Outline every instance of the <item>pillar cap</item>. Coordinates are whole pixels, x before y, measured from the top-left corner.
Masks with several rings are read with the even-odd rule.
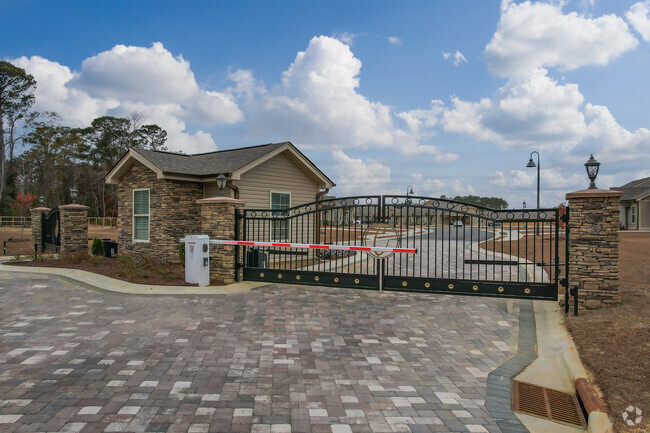
[[[625,194],[621,191],[615,190],[591,189],[586,189],[584,190],[568,193],[566,195],[567,200],[573,199],[584,198],[602,198],[617,197],[621,197]]]
[[[48,212],[52,209],[45,207],[38,207],[30,209],[30,212],[35,213],[39,213]]]
[[[213,197],[201,199],[197,200],[196,203],[201,204],[215,204],[226,203],[239,204],[243,205],[247,202],[241,200],[228,197],[215,196],[217,197]]]
[[[66,204],[68,205],[59,206],[59,209],[64,210],[78,211],[87,210],[89,209],[89,207],[84,205],[76,204]]]

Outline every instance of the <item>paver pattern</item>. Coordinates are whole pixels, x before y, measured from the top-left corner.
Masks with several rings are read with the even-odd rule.
[[[225,296],[132,296],[85,289],[59,279],[42,276],[0,273],[0,432],[50,431],[83,432],[396,432],[500,432],[485,408],[487,374],[514,356],[517,340],[519,301],[467,297],[292,286],[267,286],[250,292]]]

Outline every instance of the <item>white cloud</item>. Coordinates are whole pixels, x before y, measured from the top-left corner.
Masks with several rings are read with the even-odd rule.
[[[464,181],[458,179],[452,180],[445,180],[434,178],[427,178],[423,181],[419,182],[414,186],[416,195],[430,197],[440,197],[444,195],[447,197],[451,197],[476,194],[475,189],[469,184]]]
[[[209,151],[217,148],[210,134],[200,130],[193,133],[188,132],[186,122],[198,124],[235,123],[243,120],[243,115],[232,94],[212,91],[201,88],[196,81],[188,61],[179,56],[175,57],[159,43],[154,43],[150,48],[119,45],[82,61],[81,71],[73,73],[68,67],[36,56],[30,58],[22,57],[13,62],[35,76],[37,81],[36,108],[43,111],[57,111],[65,122],[77,126],[87,125],[93,118],[106,114],[125,115],[134,110],[143,113],[146,122],[156,123],[168,132],[167,146],[171,149],[189,152]]]
[[[464,55],[459,51],[458,50],[453,54],[449,52],[443,52],[443,59],[450,61],[455,66],[460,66],[460,65],[468,62]]]
[[[625,17],[632,26],[642,37],[646,42],[650,42],[650,0],[636,3],[626,12]]]
[[[351,46],[353,43],[357,35],[353,33],[347,32],[336,32],[332,34],[333,38],[337,39],[343,43]]]
[[[419,144],[419,140],[428,135],[420,128],[434,125],[441,107],[434,101],[430,110],[418,110],[395,114],[389,106],[368,99],[357,91],[360,81],[361,61],[354,56],[349,46],[334,38],[319,36],[312,39],[305,51],[298,52],[293,63],[283,72],[281,82],[270,89],[255,79],[252,72],[239,70],[230,75],[236,86],[234,90],[244,99],[249,131],[254,137],[265,138],[289,139],[304,147],[326,149],[367,148],[389,148],[407,154],[426,154],[437,155],[441,153],[438,147]],[[404,121],[406,128],[399,127],[398,120]]]
[[[507,148],[536,145],[544,147],[569,146],[576,144],[586,134],[587,126],[581,109],[584,99],[576,84],[567,84],[561,85],[549,77],[544,69],[539,69],[527,76],[517,76],[509,79],[507,83],[497,91],[492,99],[484,99],[475,103],[464,102],[455,97],[452,98],[453,109],[444,113],[442,122],[446,132],[462,132],[482,140],[496,140]]]
[[[527,1],[518,4],[508,0],[504,0],[501,7],[502,11],[496,32],[486,48],[485,54],[489,70],[498,76],[509,76],[528,73],[532,70],[544,67],[557,67],[563,70],[570,70],[587,65],[605,65],[622,54],[637,47],[638,41],[630,32],[624,20],[615,15],[606,15],[595,18],[590,18],[573,12],[564,14],[562,10],[562,3],[554,4]]]
[[[395,36],[391,36],[387,37],[388,42],[392,45],[402,45],[402,41],[399,37]]]
[[[390,182],[391,171],[390,168],[376,161],[351,158],[339,149],[332,152],[332,156],[335,162],[336,182],[336,194],[339,196],[362,194],[376,194],[383,189],[383,185]]]
[[[586,153],[598,153],[611,162],[650,158],[650,130],[641,127],[633,133],[619,125],[606,107],[584,103],[584,98],[576,84],[561,84],[549,77],[544,69],[539,69],[526,76],[513,77],[490,98],[484,98],[477,102],[464,101],[452,96],[452,108],[444,111],[441,122],[445,131],[463,133],[479,140],[495,141],[506,149],[531,148],[553,150],[556,156],[570,154],[573,149],[584,148]]]
[[[89,96],[86,92],[73,88],[68,87],[67,83],[75,76],[68,67],[38,56],[34,56],[30,58],[22,57],[10,61],[15,65],[26,70],[29,74],[33,75],[37,83],[35,94],[36,99],[34,109],[38,111],[55,111],[67,122],[72,126],[82,127],[88,125],[93,119],[118,106],[119,102],[112,98],[95,99]]]

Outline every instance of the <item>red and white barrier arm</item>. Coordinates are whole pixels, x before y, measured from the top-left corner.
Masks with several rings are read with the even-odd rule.
[[[391,252],[400,253],[406,253],[413,254],[417,253],[417,249],[405,248],[371,247],[359,246],[336,245],[318,244],[285,243],[250,241],[218,240],[209,240],[210,244],[224,245],[255,246],[277,247],[284,248],[300,248],[313,249],[336,250],[365,251]]]

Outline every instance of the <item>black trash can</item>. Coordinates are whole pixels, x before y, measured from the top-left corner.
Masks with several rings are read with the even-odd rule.
[[[257,248],[253,248],[247,252],[247,267],[256,268],[267,268],[267,254]]]
[[[117,248],[117,243],[116,241],[108,240],[103,240],[104,249],[105,257],[109,257],[111,258],[116,256],[118,247]]]

